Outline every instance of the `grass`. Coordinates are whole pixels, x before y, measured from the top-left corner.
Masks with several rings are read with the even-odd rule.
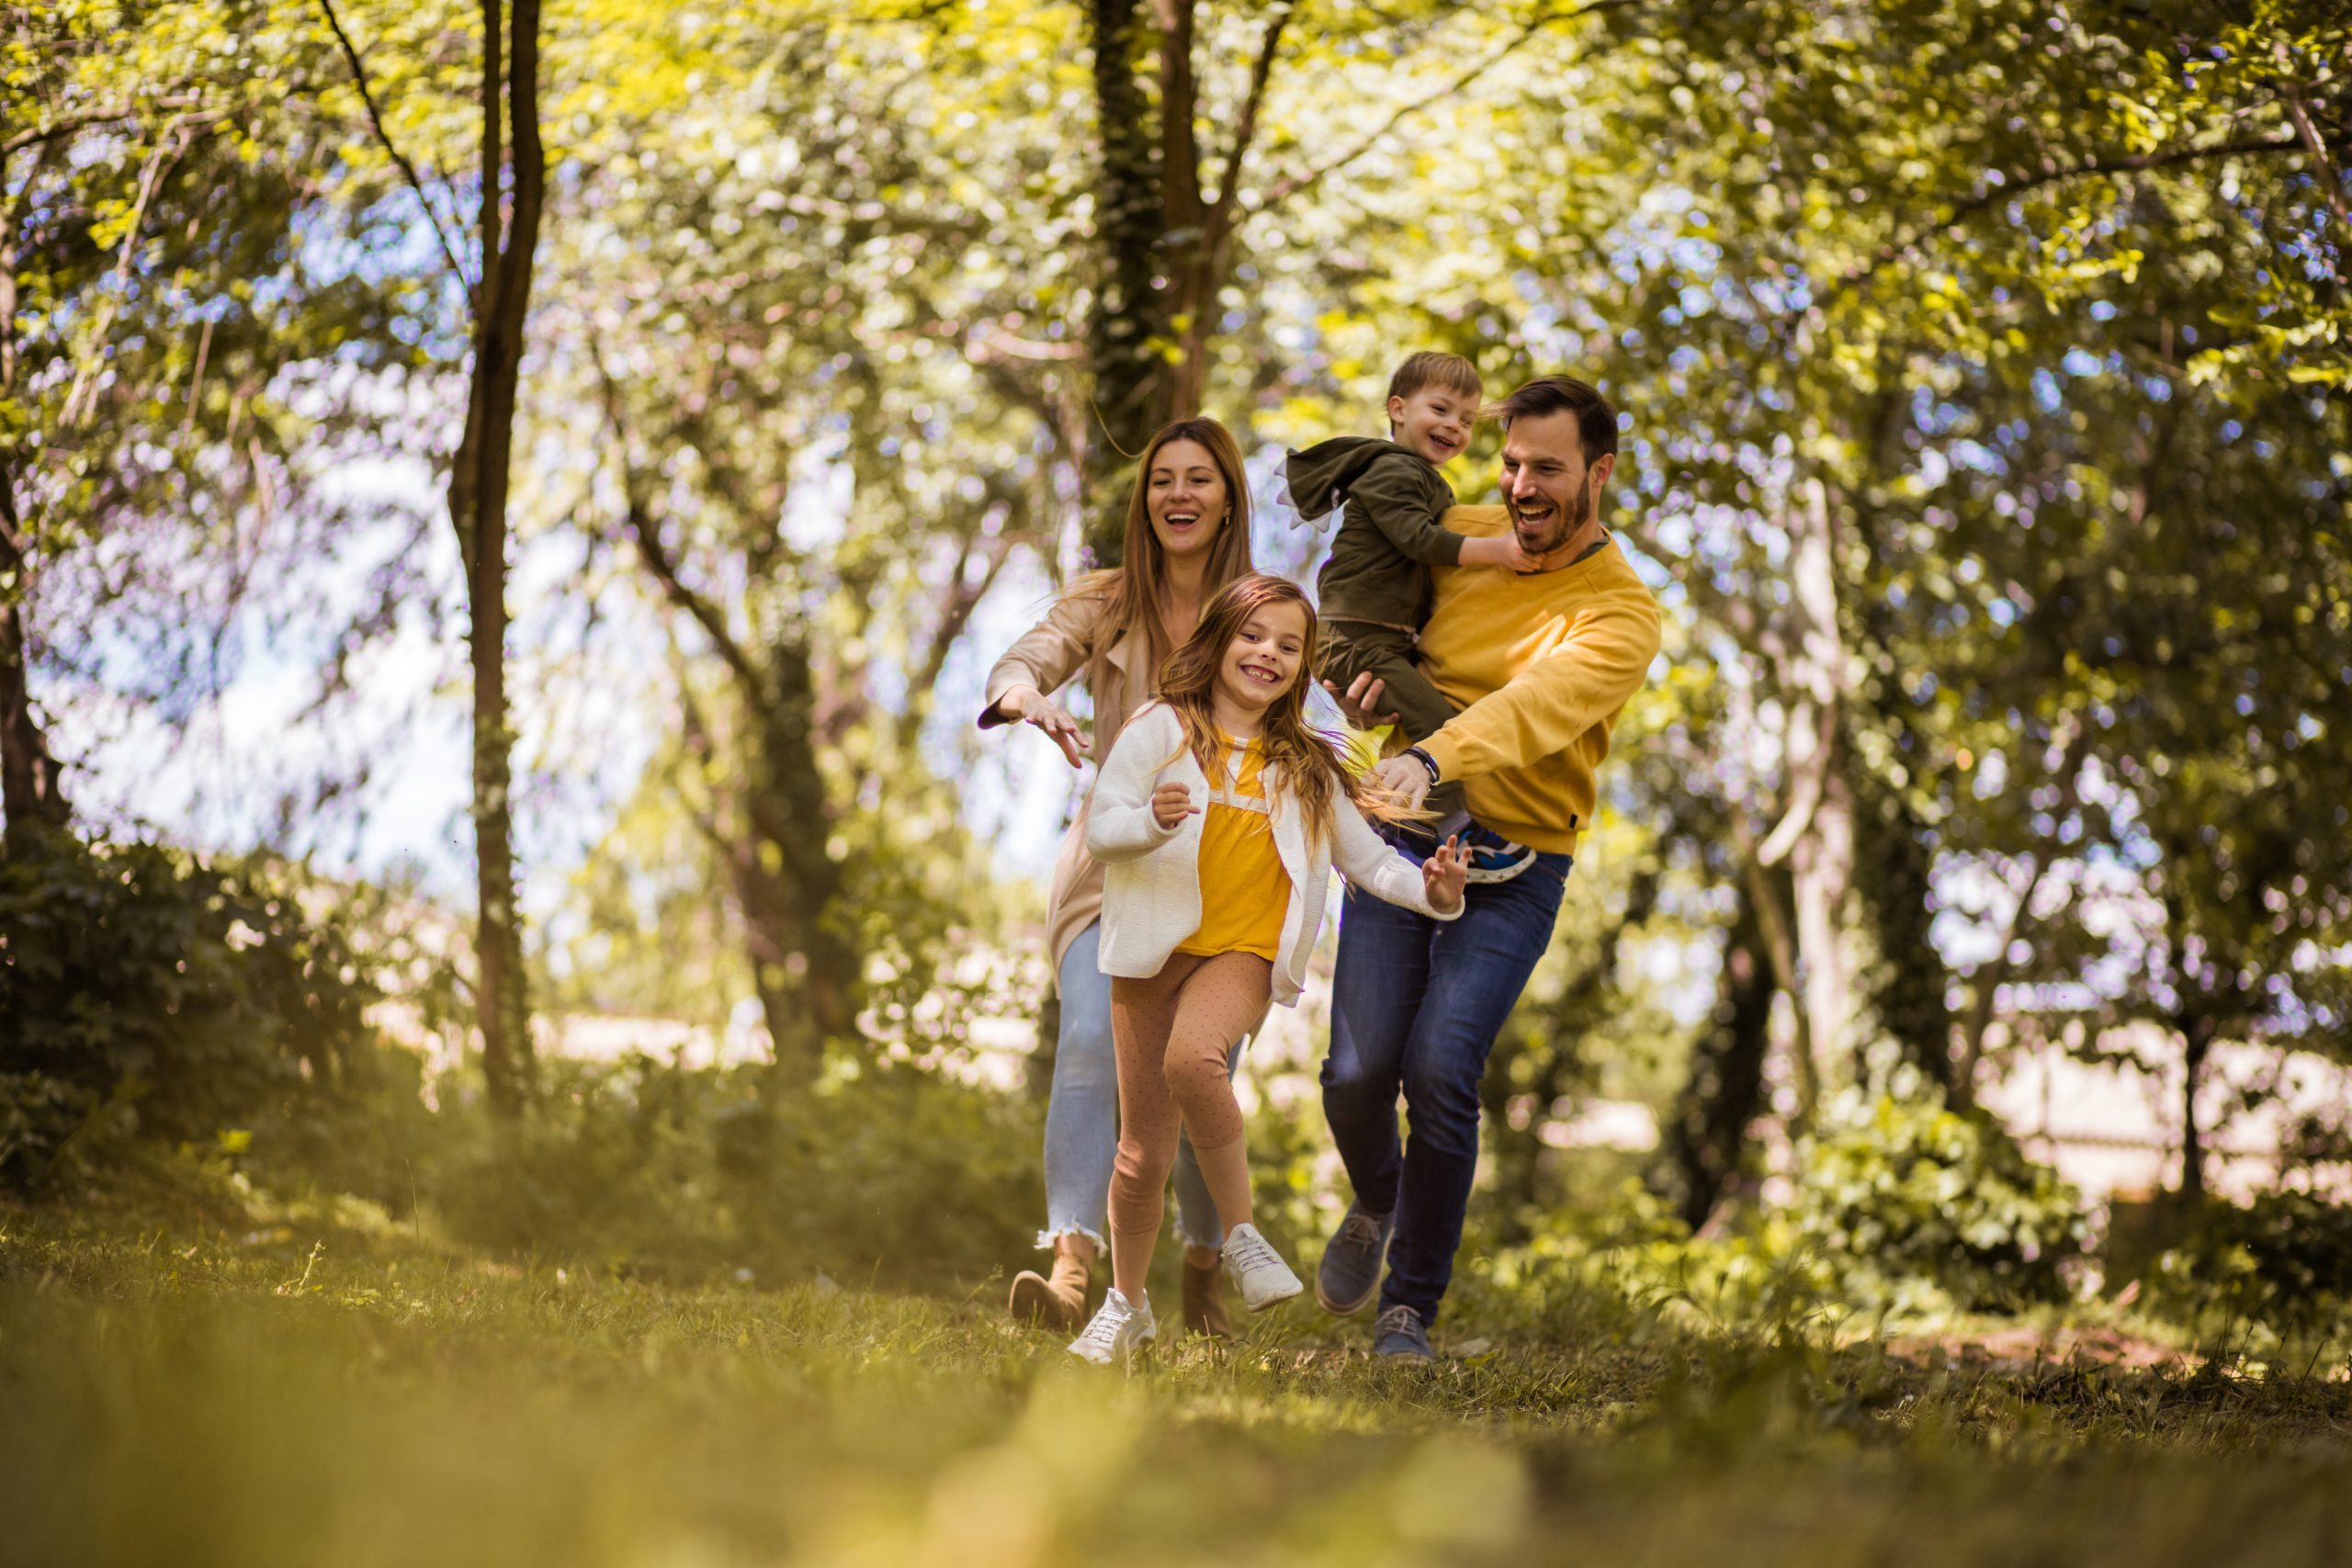
[[[2352,1410],[2345,1382],[2121,1370],[2081,1361],[1999,1367],[1753,1327],[1700,1331],[1618,1302],[1573,1294],[1492,1317],[1516,1329],[1479,1353],[1421,1370],[1373,1364],[1360,1332],[1295,1305],[1230,1345],[1170,1344],[1122,1374],[1073,1364],[1054,1337],[1001,1322],[995,1283],[956,1300],[809,1285],[673,1284],[469,1254],[398,1227],[298,1221],[243,1233],[179,1213],[90,1204],[0,1211],[0,1561],[31,1563],[841,1564],[1383,1564],[1555,1560],[1612,1564],[2338,1563],[2352,1551]]]

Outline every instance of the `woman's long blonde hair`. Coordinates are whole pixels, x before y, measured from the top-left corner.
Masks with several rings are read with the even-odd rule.
[[[1305,618],[1304,649],[1296,680],[1266,709],[1261,739],[1268,781],[1278,777],[1299,805],[1309,842],[1329,842],[1340,801],[1384,819],[1414,815],[1398,811],[1385,795],[1374,795],[1345,763],[1346,742],[1309,725],[1305,709],[1318,619],[1312,603],[1297,585],[1276,576],[1252,572],[1227,584],[1204,608],[1194,634],[1167,660],[1159,674],[1159,697],[1180,719],[1186,747],[1212,780],[1222,777],[1227,745],[1215,721],[1214,692],[1216,676],[1230,646],[1252,614],[1281,604],[1297,604]],[[1276,813],[1281,808],[1271,787],[1268,805]]]
[[[1065,597],[1100,596],[1104,604],[1090,654],[1089,690],[1101,704],[1109,652],[1123,637],[1135,637],[1145,671],[1157,671],[1170,655],[1173,642],[1160,610],[1168,580],[1167,553],[1150,525],[1147,492],[1153,461],[1172,442],[1190,440],[1206,448],[1227,488],[1229,511],[1209,549],[1204,587],[1211,594],[1254,570],[1250,553],[1250,497],[1242,453],[1231,434],[1215,419],[1199,417],[1170,422],[1156,432],[1142,449],[1127,509],[1120,567],[1088,573],[1069,587]]]

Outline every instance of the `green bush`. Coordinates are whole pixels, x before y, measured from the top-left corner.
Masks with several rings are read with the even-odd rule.
[[[1690,1327],[1719,1331],[1732,1325],[1767,1325],[1785,1331],[1810,1324],[1824,1314],[1826,1275],[1817,1258],[1799,1246],[1795,1227],[1783,1213],[1755,1213],[1735,1235],[1695,1237],[1670,1203],[1636,1179],[1622,1183],[1595,1206],[1555,1210],[1510,1247],[1466,1246],[1456,1280],[1463,1308],[1487,1325],[1519,1336],[1567,1340],[1604,1331],[1624,1337],[1655,1315]]]
[[[1796,1146],[1798,1192],[1789,1212],[1800,1246],[1816,1248],[1839,1296],[1865,1311],[1914,1304],[1919,1284],[1933,1286],[1963,1310],[2007,1310],[2068,1297],[2059,1265],[2081,1253],[2086,1225],[2076,1195],[2051,1169],[2030,1159],[2003,1128],[1984,1113],[1963,1114],[1929,1103],[1851,1095],[1826,1112],[1817,1132]]]
[[[2261,1195],[2244,1207],[2220,1201],[2207,1202],[2188,1222],[2181,1240],[2159,1257],[2152,1280],[2154,1303],[2206,1327],[2216,1316],[2284,1338],[2341,1330],[2352,1324],[2352,1206],[2331,1204],[2307,1192],[2284,1191]]]
[[[174,1140],[208,1140],[219,1130],[277,1121],[368,1069],[362,1011],[373,998],[340,931],[307,919],[294,897],[259,869],[232,863],[219,868],[154,844],[85,844],[66,835],[45,834],[16,846],[0,870],[0,1180],[36,1179],[98,1127]]]
[[[983,1277],[1031,1248],[1038,1198],[1039,1108],[1029,1099],[966,1084],[910,1066],[865,1066],[809,1088],[785,1088],[763,1066],[685,1071],[640,1055],[614,1066],[558,1061],[543,1064],[541,1103],[515,1124],[495,1123],[473,1107],[442,1115],[460,1129],[426,1183],[446,1224],[459,1238],[515,1252],[576,1257],[626,1270],[687,1277],[739,1268],[776,1281],[817,1271],[926,1284]]]

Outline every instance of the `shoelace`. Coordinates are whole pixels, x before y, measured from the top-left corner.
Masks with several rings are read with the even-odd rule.
[[[1362,1213],[1351,1213],[1343,1220],[1338,1239],[1344,1244],[1370,1246],[1378,1243],[1380,1225],[1369,1216]]]
[[[1253,1234],[1249,1235],[1234,1237],[1228,1245],[1234,1251],[1234,1265],[1238,1271],[1280,1263],[1279,1258],[1269,1245],[1261,1237]]]
[[[1376,1335],[1385,1335],[1393,1332],[1416,1334],[1420,1326],[1419,1316],[1410,1307],[1399,1305],[1381,1314],[1375,1325]]]
[[[1116,1318],[1105,1304],[1105,1308],[1099,1310],[1090,1322],[1080,1337],[1080,1343],[1097,1345],[1106,1349],[1114,1348],[1118,1333],[1133,1313]]]

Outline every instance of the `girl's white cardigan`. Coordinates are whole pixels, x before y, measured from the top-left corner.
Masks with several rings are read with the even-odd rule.
[[[1198,863],[1203,824],[1211,792],[1205,773],[1185,746],[1180,720],[1166,705],[1153,701],[1134,715],[1102,763],[1088,816],[1086,848],[1106,869],[1106,886],[1100,941],[1100,969],[1108,976],[1135,978],[1156,976],[1174,949],[1203,923]],[[1272,973],[1272,1000],[1294,1006],[1303,986],[1307,957],[1320,929],[1333,862],[1351,883],[1392,903],[1445,921],[1458,917],[1462,907],[1442,913],[1428,904],[1419,868],[1385,843],[1351,803],[1336,801],[1330,841],[1308,844],[1298,803],[1272,769],[1263,777],[1277,852],[1293,890]],[[1149,804],[1153,790],[1165,782],[1182,783],[1200,813],[1185,816],[1173,829],[1159,827]]]

